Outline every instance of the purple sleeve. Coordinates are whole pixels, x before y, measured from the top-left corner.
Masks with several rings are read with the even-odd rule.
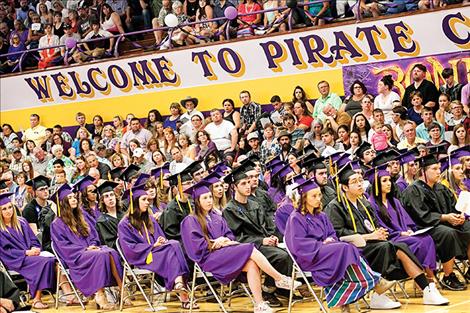
[[[21,222],[23,230],[24,236],[27,237],[27,240],[30,244],[30,248],[33,247],[41,248],[41,245],[39,241],[26,220],[22,220]]]
[[[209,252],[208,243],[206,239],[203,234],[202,229],[196,217],[190,215],[185,217],[181,224],[181,236],[185,250],[190,259],[195,262],[199,262],[204,259]]]
[[[326,227],[327,236],[325,237],[330,237],[336,239],[334,240],[338,241],[337,234],[336,236],[336,231],[335,231],[333,226],[328,217],[325,213],[322,213]]]
[[[291,252],[295,257],[297,261],[302,269],[307,264],[311,264],[315,258],[319,251],[323,243],[313,238],[308,237],[307,225],[301,220],[306,218],[300,214],[294,212],[289,218],[286,226],[285,239],[286,244]]]

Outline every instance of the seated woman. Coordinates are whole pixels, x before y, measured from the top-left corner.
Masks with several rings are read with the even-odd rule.
[[[238,9],[238,14],[248,14],[250,15],[239,16],[238,19],[240,21],[238,35],[241,36],[248,36],[254,34],[254,29],[251,27],[259,26],[262,22],[262,13],[253,14],[249,14],[249,13],[261,11],[262,9],[261,5],[254,0],[245,0],[239,4]]]
[[[403,279],[411,277],[423,291],[423,303],[429,305],[440,305],[447,304],[448,300],[441,296],[434,284],[429,283],[423,270],[421,263],[411,251],[405,243],[390,241],[387,229],[381,227],[377,217],[369,202],[363,198],[364,191],[362,174],[355,171],[349,163],[340,170],[337,175],[340,184],[341,200],[335,199],[328,204],[325,210],[338,236],[344,236],[358,234],[366,241],[366,245],[362,248],[362,254],[373,269],[388,279]],[[371,302],[371,308],[383,307],[384,301],[377,301],[373,298]]]
[[[122,280],[122,268],[118,253],[109,247],[100,245],[100,241],[97,233],[90,220],[86,219],[79,207],[77,199],[71,188],[68,184],[64,184],[57,191],[53,198],[57,206],[58,216],[51,225],[51,236],[55,250],[69,270],[71,278],[78,289],[87,297],[96,294],[95,299],[98,308],[107,310],[114,309],[114,305],[108,302],[104,292],[104,287],[114,286],[117,285],[121,288]]]
[[[272,312],[267,302],[263,302],[261,286],[260,270],[273,278],[278,288],[289,289],[292,283],[291,278],[283,275],[273,268],[266,258],[256,249],[252,243],[240,243],[235,241],[235,237],[229,228],[227,223],[223,217],[212,210],[213,200],[207,181],[203,180],[184,191],[191,194],[195,202],[194,211],[181,222],[181,235],[185,250],[190,259],[198,263],[204,271],[212,273],[215,278],[224,285],[239,277],[242,272],[246,272],[246,277],[255,302],[254,312]],[[300,282],[295,282],[295,288],[300,286]],[[228,258],[232,262],[225,262]]]
[[[374,272],[360,255],[360,251],[352,244],[339,241],[331,224],[326,214],[322,212],[322,195],[320,187],[310,178],[296,188],[301,197],[296,210],[292,213],[287,222],[285,236],[286,243],[302,270],[311,271],[314,282],[320,286],[325,287],[325,293],[328,307],[340,306],[343,311],[349,311],[348,304],[353,303],[365,295],[373,288],[379,296],[375,294],[371,297],[378,297],[388,289],[392,287],[394,283],[381,278],[379,273]],[[389,301],[387,297],[381,296]]]
[[[110,181],[105,181],[98,187],[99,201],[99,206],[101,214],[96,221],[96,227],[101,243],[111,248],[115,249],[115,247],[117,236],[118,225],[125,213],[122,209],[121,203],[117,196],[116,197],[115,189],[120,184]]]
[[[41,245],[26,220],[17,216],[15,207],[10,199],[11,193],[0,194],[0,247],[1,249],[0,258],[7,268],[18,272],[24,277],[29,287],[29,291],[33,297],[32,307],[36,309],[45,309],[49,306],[41,301],[42,289],[54,288],[56,279],[55,263],[56,261],[52,254],[49,253],[50,256],[41,256]]]
[[[78,193],[80,200],[81,207],[83,214],[92,220],[95,226],[97,220],[101,214],[98,208],[97,201],[97,188],[93,183],[95,179],[88,175],[83,178],[75,183],[74,187],[74,192]]]
[[[441,172],[447,176],[440,182],[445,186],[451,191],[456,200],[458,200],[460,195],[461,195],[462,191],[470,192],[469,179],[465,178],[465,174],[464,159],[470,157],[470,150],[468,145],[458,149],[450,153],[448,158],[442,159],[440,160],[441,164]],[[470,212],[466,213],[470,215]]]
[[[391,175],[386,169],[380,168],[376,168],[368,171],[366,175],[372,186],[371,194],[369,197],[370,204],[377,214],[380,226],[384,227],[388,231],[391,242],[398,242],[405,243],[422,264],[426,272],[428,279],[434,288],[434,271],[436,268],[436,249],[432,237],[427,234],[413,235],[413,232],[418,229],[416,225],[403,207],[400,201],[394,197],[394,185],[392,184]],[[385,168],[388,164],[384,164]]]
[[[132,265],[149,270],[157,274],[164,279],[166,290],[174,290],[179,293],[182,309],[189,309],[190,305],[187,286],[185,280],[189,271],[187,263],[179,242],[175,240],[167,240],[165,234],[153,216],[150,210],[150,204],[145,185],[141,185],[132,188],[132,196],[127,192],[130,204],[129,211],[118,225],[119,242],[123,252],[128,262]]]

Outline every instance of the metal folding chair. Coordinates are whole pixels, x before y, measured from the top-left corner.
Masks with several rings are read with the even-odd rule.
[[[4,265],[2,261],[0,259],[0,271],[4,272],[10,281],[14,283],[14,284],[18,286],[18,284],[25,282],[25,281],[22,275],[17,272],[12,270],[8,270],[8,268]],[[25,289],[27,290],[20,290],[20,300],[22,305],[24,306],[29,299],[30,298],[29,287],[26,283],[27,288]],[[15,279],[14,277],[19,277]]]
[[[116,242],[116,247],[118,252],[120,256],[123,261],[123,276],[122,287],[120,293],[120,311],[124,310],[123,309],[123,304],[126,299],[131,296],[124,297],[124,289],[130,290],[132,286],[137,286],[152,312],[157,311],[152,303],[154,294],[167,293],[162,286],[156,286],[155,273],[148,270],[138,268],[134,266],[130,265],[125,256],[119,243],[119,237]],[[142,284],[142,283],[148,281],[150,285],[150,290],[149,295],[147,295]],[[146,278],[144,281],[139,281],[139,277],[141,278],[145,276],[151,279]],[[158,287],[155,289],[153,288]]]
[[[309,290],[315,300],[319,305],[322,312],[327,313],[327,311],[322,302],[321,297],[322,299],[323,287],[319,298],[313,289],[307,277],[307,275],[300,267],[286,245],[286,247],[285,248],[293,262],[292,278],[292,282],[290,290],[289,298],[288,313],[291,313],[292,308],[293,304],[294,282],[298,275],[303,279]]]
[[[209,280],[209,277],[212,277],[212,274],[208,272],[204,272],[200,266],[195,262],[194,265],[193,276],[190,297],[190,313],[192,313],[193,308],[194,298],[195,291],[198,286],[196,286],[196,278],[201,277],[203,278],[213,295],[222,311],[223,313],[228,313],[223,304],[223,298],[220,297],[223,296],[223,286],[221,283],[221,296],[219,296]],[[254,302],[252,296],[245,284],[241,283],[243,289],[250,299],[253,304]],[[229,301],[228,305],[231,306],[232,290],[232,281],[229,286],[229,292],[228,301]]]
[[[58,263],[57,270],[57,278],[55,302],[55,309],[58,309],[59,302],[59,298],[73,294],[78,300],[83,310],[86,309],[81,296],[78,291],[73,282],[69,274],[69,270],[62,261],[60,257],[56,251],[54,247],[54,243],[52,240],[51,245],[52,251]],[[59,295],[59,291],[60,287],[66,283],[70,284],[70,285],[74,293],[71,293]],[[66,277],[67,282],[60,282],[60,278],[62,274]]]

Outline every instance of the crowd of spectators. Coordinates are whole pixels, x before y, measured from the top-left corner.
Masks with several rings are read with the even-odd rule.
[[[80,63],[112,56],[115,42],[113,35],[125,34],[133,31],[166,27],[165,17],[170,14],[176,15],[179,25],[191,22],[201,22],[191,26],[184,26],[176,30],[171,37],[163,30],[154,30],[155,49],[167,49],[173,46],[190,45],[199,43],[226,39],[226,24],[230,23],[230,38],[258,35],[287,30],[287,16],[291,9],[282,9],[256,14],[249,13],[285,7],[290,0],[267,0],[263,2],[252,0],[239,1],[235,0],[189,0],[185,1],[155,0],[0,0],[0,74],[8,73],[18,68],[21,52],[33,49],[64,45],[64,48],[54,48],[31,52],[24,58],[22,66],[28,68],[37,67],[42,68],[63,64],[66,57],[68,63]],[[292,8],[292,26],[296,28],[318,26],[333,22],[339,18],[357,15],[359,7],[361,17],[372,17],[430,8],[432,3],[428,0],[392,0],[380,1],[358,0],[359,6],[355,0],[304,1],[308,5]],[[239,14],[246,14],[233,21],[221,20],[210,22],[211,18],[224,18],[227,7],[235,7]],[[433,0],[433,8],[469,1],[467,0]],[[144,37],[143,36],[126,36],[126,40],[137,41]],[[1,56],[8,53],[18,53],[6,56]],[[91,39],[95,41],[80,44]]]
[[[431,147],[439,146],[442,155],[470,143],[470,125],[469,108],[470,86],[457,83],[451,69],[443,69],[444,84],[438,88],[426,78],[426,66],[417,63],[412,70],[413,82],[406,89],[402,99],[393,90],[394,82],[390,76],[383,76],[378,84],[375,98],[366,90],[363,83],[356,81],[351,85],[349,94],[343,100],[330,90],[329,82],[321,81],[316,84],[321,96],[315,101],[309,99],[301,85],[295,88],[291,99],[282,99],[276,95],[271,97],[271,110],[263,110],[261,105],[254,101],[249,91],[240,91],[240,110],[235,110],[235,100],[225,99],[221,104],[221,108],[212,108],[206,118],[198,109],[199,99],[190,96],[170,104],[170,115],[164,118],[157,109],[150,110],[147,117],[142,119],[130,113],[124,119],[117,115],[107,124],[100,115],[95,115],[89,125],[83,113],[76,113],[76,125],[67,125],[67,132],[60,124],[43,126],[38,115],[34,114],[30,116],[30,128],[16,132],[8,122],[3,124],[0,136],[0,170],[7,189],[15,194],[17,205],[21,208],[27,203],[28,192],[24,182],[38,175],[44,175],[52,179],[52,184],[58,186],[66,182],[73,183],[87,175],[105,180],[113,169],[136,164],[146,173],[169,162],[170,173],[176,173],[195,160],[204,160],[205,166],[209,167],[222,160],[230,164],[237,162],[240,157],[256,155],[264,163],[277,154],[283,160],[294,166],[302,152],[313,147],[324,157],[339,152],[346,152],[361,159],[365,164],[378,152],[394,147],[401,149],[418,148],[423,154]],[[363,142],[371,144],[369,149],[358,149]]]

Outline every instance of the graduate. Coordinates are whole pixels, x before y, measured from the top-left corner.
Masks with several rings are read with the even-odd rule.
[[[465,183],[464,164],[460,161],[466,158],[470,157],[470,151],[468,151],[469,147],[465,147],[453,151],[448,157],[439,160],[441,164],[441,170],[443,178],[440,182],[449,189],[457,200],[459,196],[462,191],[469,191]]]
[[[118,253],[114,250],[101,244],[97,233],[90,220],[85,217],[79,207],[77,198],[68,184],[64,184],[56,192],[53,198],[56,203],[58,212],[57,217],[51,225],[51,235],[55,250],[69,270],[72,281],[85,297],[95,294],[95,301],[98,308],[108,310],[115,309],[114,305],[108,302],[104,292],[104,287],[117,286],[121,287],[123,270],[120,261]]]
[[[99,185],[97,190],[99,195],[99,206],[101,214],[96,221],[96,228],[100,239],[100,243],[116,250],[117,229],[119,223],[125,214],[120,200],[116,195],[114,190],[118,185],[117,183],[109,181],[105,181],[100,185]]]
[[[253,243],[240,243],[236,241],[224,218],[213,210],[213,197],[209,188],[210,182],[203,180],[189,188],[186,192],[191,192],[195,205],[193,213],[184,218],[181,228],[183,244],[188,255],[193,261],[198,263],[204,271],[210,272],[221,284],[228,284],[233,280],[239,278],[242,272],[246,273],[246,277],[255,302],[254,313],[268,313],[272,312],[267,302],[263,301],[261,285],[260,269],[275,280],[279,288],[289,289],[292,282],[290,278],[280,273],[272,267],[268,260],[255,247]],[[296,282],[295,289],[301,284]],[[231,262],[225,262],[228,258]]]
[[[366,141],[363,141],[361,145],[359,146],[355,152],[355,154],[360,161],[363,172],[367,171],[368,169],[372,168],[372,162],[373,160],[376,156],[376,152],[370,143]]]
[[[393,242],[405,243],[421,263],[425,270],[431,289],[435,290],[435,277],[434,272],[436,269],[436,250],[432,237],[426,233],[417,235],[413,234],[418,228],[406,211],[399,200],[393,196],[393,192],[394,186],[392,182],[391,175],[386,169],[388,165],[384,164],[383,166],[368,171],[366,175],[371,183],[372,188],[369,200],[372,207],[376,211],[380,226],[386,228],[389,234],[389,239]]]
[[[171,199],[171,189],[168,181],[166,178],[170,175],[169,166],[169,162],[165,162],[162,167],[152,169],[150,173],[154,180],[154,184],[156,189],[156,193],[154,201],[155,207],[159,209],[154,212],[154,217],[158,211],[158,217],[157,222],[161,214],[166,208],[168,203]]]
[[[307,178],[313,178],[316,184],[320,187],[322,194],[322,205],[325,207],[330,201],[334,199],[337,195],[335,191],[328,183],[328,172],[327,167],[325,163],[325,159],[322,157],[317,158],[313,158],[305,161],[304,164],[307,169]]]
[[[423,304],[438,305],[445,303],[444,299],[441,299],[434,285],[430,285],[424,272],[421,264],[405,243],[395,242],[389,239],[390,233],[383,227],[381,227],[374,210],[369,203],[364,197],[363,178],[361,174],[353,170],[351,164],[348,164],[338,172],[338,177],[342,193],[341,200],[335,199],[326,207],[325,211],[333,225],[338,237],[356,234],[360,234],[366,242],[366,246],[362,248],[362,254],[368,262],[373,270],[380,273],[384,278],[392,280],[399,280],[411,277],[415,282],[423,291]],[[381,304],[378,302],[371,302],[371,308]]]
[[[159,220],[160,224],[168,239],[173,239],[181,242],[180,225],[181,221],[191,212],[194,206],[193,200],[183,191],[192,185],[193,181],[192,177],[189,174],[185,168],[182,172],[172,175],[168,179],[176,195],[168,204],[166,209],[163,212]]]
[[[245,171],[244,167],[238,167],[223,179],[234,187],[234,196],[228,203],[226,208],[223,212],[223,216],[227,223],[239,242],[248,243],[254,243],[256,248],[264,255],[277,271],[285,275],[290,275],[292,272],[292,261],[287,252],[278,246],[280,239],[276,234],[276,228],[273,221],[259,204],[249,198],[251,191],[251,180]],[[274,293],[279,296],[288,297],[289,292],[285,290],[276,290],[276,285],[273,278],[268,276],[264,282],[266,289],[270,291],[263,292],[263,297],[265,301],[269,301],[271,307],[276,306],[280,306],[283,304],[277,298]]]
[[[260,172],[259,161],[257,166],[251,159],[246,159],[240,166],[244,168],[245,172],[250,179],[251,185],[251,194],[248,198],[258,203],[266,211],[267,217],[273,219],[274,214],[277,208],[277,204],[276,203],[271,196],[267,191],[260,187]]]
[[[367,263],[361,256],[359,251],[354,245],[339,241],[333,227],[326,214],[322,212],[321,189],[311,178],[296,187],[301,197],[296,209],[290,216],[286,226],[285,240],[288,247],[302,270],[312,272],[312,278],[317,285],[324,287],[328,307],[340,306],[343,312],[349,312],[348,304],[356,302],[374,288],[377,293],[372,295],[372,302],[377,303],[376,297],[395,285],[393,283],[381,278],[379,273],[372,271]],[[383,302],[383,308],[393,308],[389,301]]]
[[[47,309],[48,305],[42,302],[41,298],[43,289],[50,289],[54,288],[56,280],[56,261],[52,254],[49,256],[41,256],[41,246],[28,223],[25,219],[17,216],[15,208],[10,198],[12,193],[0,194],[0,210],[1,214],[0,223],[0,259],[9,270],[15,271],[21,274],[28,284],[30,293],[33,298],[32,307],[35,309]]]
[[[435,243],[437,254],[443,266],[444,275],[440,282],[443,287],[450,290],[465,290],[465,283],[461,282],[453,271],[456,256],[466,256],[470,257],[470,222],[465,220],[465,216],[460,212],[455,209],[456,200],[450,189],[439,183],[441,171],[439,162],[433,154],[422,157],[417,161],[420,165],[419,178],[404,191],[403,196],[403,205],[411,217],[419,228],[434,227],[429,232]],[[468,269],[465,275],[465,279],[470,279],[470,272]]]
[[[270,171],[270,186],[268,189],[268,193],[271,197],[274,203],[279,203],[286,197],[285,182],[285,176],[281,178],[280,174],[284,174],[279,171],[279,169],[288,164],[287,163],[279,160],[273,160],[275,161],[269,162],[268,168]],[[292,174],[294,172],[291,170]]]
[[[393,187],[393,197],[397,199],[401,198],[402,191],[407,187],[406,181],[401,177],[400,172],[401,168],[400,163],[400,159],[401,155],[398,151],[393,148],[389,148],[384,150],[377,154],[372,163],[374,167],[383,166],[384,164],[386,169],[391,175],[391,180]]]
[[[174,240],[167,240],[164,233],[150,211],[150,202],[144,185],[140,185],[132,188],[131,193],[125,194],[129,199],[130,206],[128,212],[118,225],[119,242],[123,252],[128,262],[136,267],[149,270],[155,273],[164,279],[166,290],[174,290],[178,292],[181,300],[181,307],[188,310],[190,306],[188,292],[188,288],[185,280],[188,274],[188,266],[179,242]]]
[[[73,187],[75,193],[77,193],[79,197],[80,207],[83,213],[93,221],[95,226],[97,220],[101,214],[98,208],[97,195],[97,189],[93,182],[94,182],[94,178],[88,175],[83,178],[75,183]]]

